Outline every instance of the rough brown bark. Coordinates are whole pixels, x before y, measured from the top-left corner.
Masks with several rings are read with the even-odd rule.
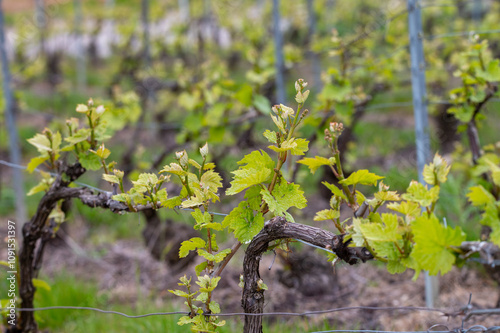
[[[35,253],[38,241],[43,238],[48,231],[46,227],[46,223],[51,212],[55,207],[58,201],[62,199],[77,197],[85,193],[88,190],[79,188],[68,188],[69,183],[83,174],[85,170],[79,163],[69,166],[62,166],[59,175],[48,192],[44,195],[39,203],[37,210],[31,221],[25,224],[23,228],[23,240],[19,258],[20,270],[19,290],[22,308],[33,308],[33,300],[36,289],[33,285],[32,280],[36,275],[37,271]],[[34,312],[21,312],[19,318],[16,329],[11,331],[35,333],[38,329],[34,316]],[[36,256],[42,256],[43,249]],[[64,174],[67,180],[63,180],[62,174]]]
[[[288,222],[284,217],[276,217],[266,222],[262,231],[254,237],[246,251],[243,266],[244,272],[243,274],[245,283],[243,291],[242,303],[245,313],[259,314],[263,313],[264,299],[264,290],[259,287],[261,282],[259,271],[259,265],[262,254],[267,250],[270,242],[275,240],[292,238],[302,240],[317,246],[329,249],[336,253],[338,257],[351,265],[355,264],[361,261],[364,262],[373,258],[370,252],[364,248],[349,247],[349,242],[343,242],[343,235],[336,235],[331,232],[311,226]],[[244,333],[258,333],[262,332],[262,316],[245,316]]]

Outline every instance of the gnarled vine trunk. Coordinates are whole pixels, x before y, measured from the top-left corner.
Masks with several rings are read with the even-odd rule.
[[[326,249],[329,249],[336,253],[339,258],[351,265],[358,263],[360,261],[364,262],[374,258],[366,248],[349,247],[349,242],[343,242],[343,235],[336,235],[331,232],[315,227],[289,222],[283,217],[275,217],[265,223],[263,230],[255,236],[246,251],[243,266],[244,272],[243,274],[245,283],[243,291],[242,303],[245,313],[254,314],[262,314],[264,305],[264,291],[260,286],[262,282],[260,278],[259,269],[260,260],[262,255],[268,248],[270,242],[275,240],[292,238],[301,240]],[[262,332],[262,316],[256,315],[245,316],[244,333],[257,333]]]

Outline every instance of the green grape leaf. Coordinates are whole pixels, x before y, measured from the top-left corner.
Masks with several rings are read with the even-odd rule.
[[[498,213],[498,209],[496,204],[494,203],[489,203],[484,206],[484,213],[482,214],[482,218],[480,221],[481,224],[488,226],[494,229],[498,226],[500,226],[500,217]]]
[[[81,153],[78,155],[78,159],[80,163],[85,169],[94,171],[99,170],[102,166],[100,158],[95,154],[91,153],[85,154],[86,153]]]
[[[376,185],[378,180],[384,178],[368,171],[363,169],[364,170],[359,170],[353,173],[347,178],[338,182],[341,184],[346,185],[358,185],[356,184],[365,185]]]
[[[226,195],[233,195],[242,191],[251,186],[263,183],[269,180],[276,163],[271,159],[267,153],[263,151],[254,151],[246,156],[237,164],[243,165],[237,170],[232,172],[234,175],[233,180],[231,183],[231,187],[226,191]]]
[[[484,80],[490,82],[496,82],[500,81],[500,59],[494,59],[488,63],[485,70],[481,70],[481,69],[476,72],[476,76],[483,79]]]
[[[347,100],[352,93],[352,89],[350,83],[347,82],[345,85],[326,84],[322,91],[320,96],[328,100],[332,100],[340,102]]]
[[[325,181],[321,183],[332,191],[333,195],[339,197],[345,201],[347,201],[347,198],[341,189],[340,189],[336,186]]]
[[[491,234],[490,235],[490,241],[495,244],[495,245],[500,246],[500,221],[492,230]]]
[[[301,160],[297,161],[297,163],[300,163],[305,165],[308,166],[312,174],[316,172],[318,168],[324,165],[332,165],[332,161],[326,158],[318,156],[313,157],[315,158],[305,158]]]
[[[182,202],[181,206],[183,207],[181,208],[189,208],[198,207],[204,204],[205,200],[205,199],[202,193],[197,189],[193,189],[194,195],[189,198],[191,199],[188,199]]]
[[[49,160],[49,156],[40,156],[38,157],[32,158],[27,166],[27,170],[31,173],[41,164],[48,160]]]
[[[296,145],[295,147],[291,149],[291,154],[296,156],[301,155],[303,155],[309,150],[308,145],[309,141],[308,141],[305,139],[301,138],[297,138],[295,141]]]
[[[199,275],[201,274],[203,270],[205,270],[208,265],[208,262],[204,261],[203,262],[195,266],[195,272],[197,276],[201,276]]]
[[[405,272],[406,268],[406,267],[404,264],[397,260],[392,260],[387,263],[387,269],[389,273],[394,274],[399,274]]]
[[[418,203],[410,201],[404,201],[400,203],[391,203],[387,205],[387,208],[403,214],[407,216],[416,217],[420,215],[421,209],[420,205]]]
[[[474,186],[469,188],[469,192],[467,194],[467,198],[468,196],[469,200],[473,206],[480,207],[495,202],[495,199],[492,194],[485,189],[482,185],[477,185],[479,186]]]
[[[449,173],[451,167],[447,163],[439,154],[435,154],[433,162],[424,166],[423,175],[424,180],[427,184],[432,185],[438,185],[446,182],[448,173]]]
[[[126,193],[119,193],[121,194],[114,195],[113,194],[112,199],[119,202],[127,203],[130,202],[130,195]]]
[[[118,176],[109,174],[103,174],[102,177],[104,180],[111,183],[120,184],[120,178],[119,180]]]
[[[356,246],[361,247],[365,245],[365,240],[362,233],[361,228],[361,227],[363,223],[363,219],[358,218],[354,218],[352,223],[352,227],[351,236],[353,242]]]
[[[160,172],[161,173],[165,172],[173,174],[180,176],[184,176],[188,174],[187,173],[178,163],[171,163],[170,165],[166,165]]]
[[[27,140],[30,144],[36,147],[40,154],[44,155],[45,154],[50,151],[52,151],[52,146],[47,136],[39,133],[37,133],[34,137]]]
[[[34,278],[33,277],[32,282],[34,287],[38,289],[44,289],[48,291],[52,290],[51,289],[50,285],[45,281],[40,279]]]
[[[197,251],[198,255],[199,255],[205,258],[206,260],[211,261],[218,263],[224,260],[224,259],[231,251],[231,249],[226,249],[216,254],[211,254],[206,251],[206,250],[199,248]]]
[[[91,134],[91,129],[87,128],[85,128],[79,130],[71,136],[65,138],[65,141],[69,142],[71,144],[76,144],[87,140]]]
[[[253,104],[256,108],[256,109],[262,113],[262,114],[267,115],[270,113],[271,109],[271,104],[267,98],[265,96],[261,95],[255,95],[253,99]]]
[[[180,197],[178,196],[174,196],[176,197],[169,198],[165,200],[160,199],[162,206],[163,207],[167,208],[172,209],[177,206],[180,206],[182,203],[182,201]]]
[[[218,189],[218,188],[222,187],[222,182],[221,184],[222,179],[220,175],[216,172],[213,170],[209,170],[202,174],[200,181],[200,184],[203,189],[206,189],[213,193],[217,193]]]
[[[185,292],[186,291],[178,290],[167,290],[171,293],[175,295],[180,297],[189,298],[190,296],[191,295]]]
[[[159,202],[158,201],[163,205],[164,202],[168,200],[168,194],[166,189],[161,189],[154,194],[155,198],[155,202]]]
[[[252,102],[252,98],[253,90],[251,85],[249,84],[245,84],[234,94],[234,98],[240,102],[245,106],[247,107],[251,106]]]
[[[253,186],[247,190],[244,197],[247,199],[248,204],[251,209],[255,211],[259,211],[262,202],[262,198],[260,193],[261,191],[261,187],[259,186]]]
[[[423,207],[429,206],[433,203],[436,202],[439,197],[439,190],[440,190],[439,186],[435,186],[428,190],[426,186],[416,181],[412,181],[407,189],[407,193],[403,194],[402,198],[408,201],[412,201],[418,203]]]
[[[232,210],[229,215],[225,217],[222,224],[225,229],[226,227],[233,231],[236,238],[242,243],[249,243],[256,234],[261,231],[264,225],[264,217],[260,212],[255,215],[254,216],[254,212],[246,201],[242,201],[239,205]]]
[[[191,251],[201,248],[205,248],[206,244],[206,242],[202,239],[198,237],[194,237],[189,240],[185,241],[182,242],[179,251],[179,257],[182,258],[186,257],[189,253]]]
[[[208,228],[219,231],[223,229],[222,224],[216,222],[212,222],[212,216],[207,212],[202,213],[200,209],[194,209],[196,210],[190,214],[195,218],[196,222],[194,229],[201,229],[205,228],[206,229]]]
[[[360,229],[365,239],[369,241],[395,242],[402,239],[402,235],[398,231],[398,220],[397,215],[385,213],[386,214],[382,214],[382,218],[383,224],[379,223],[367,223],[360,225]]]
[[[374,196],[377,200],[384,201],[400,201],[401,199],[397,193],[397,191],[380,191],[376,193],[375,192]]]
[[[285,141],[281,143],[280,147],[279,147],[272,145],[268,146],[268,148],[276,152],[283,152],[291,150],[297,147],[297,143],[295,142],[295,138],[291,138],[291,139]]]
[[[402,242],[391,242],[373,241],[369,241],[370,244],[373,249],[379,257],[386,258],[389,260],[400,260],[401,258],[401,254],[398,250],[395,245],[396,243],[402,245]]]
[[[211,301],[209,304],[209,309],[210,309],[212,313],[216,314],[220,313],[221,310],[219,304],[214,301]]]
[[[300,186],[295,184],[288,184],[286,180],[283,177],[280,182],[274,187],[272,194],[268,191],[267,187],[260,190],[264,201],[268,204],[269,210],[273,212],[277,215],[281,215],[288,210],[291,206],[301,209],[307,207],[307,201],[304,196],[304,192],[300,190]]]
[[[50,188],[50,184],[49,184],[44,180],[43,179],[40,183],[31,188],[27,194],[25,195],[30,196],[40,192],[49,190]]]
[[[277,133],[274,131],[266,130],[263,134],[264,137],[271,143],[277,144]]]
[[[184,316],[180,317],[177,323],[178,326],[183,326],[183,325],[196,323],[198,317],[191,318],[188,316]]]
[[[140,174],[137,180],[132,182],[136,191],[141,193],[146,192],[152,189],[158,182],[158,178],[156,174],[152,173],[144,173]]]
[[[202,169],[201,168],[201,165],[196,161],[192,159],[188,159],[189,164],[190,164],[196,168],[198,170]]]
[[[202,169],[207,170],[214,169],[216,165],[214,163],[210,162],[209,163],[205,163],[204,168]]]
[[[448,108],[448,113],[450,113],[454,115],[457,119],[464,123],[468,123],[472,118],[474,113],[474,107],[471,105],[466,104],[464,105],[456,106]]]
[[[456,260],[455,253],[451,248],[455,246],[460,246],[462,242],[467,238],[459,227],[454,228],[442,226],[434,214],[429,217],[426,213],[413,221],[411,226],[413,231],[415,244],[411,255],[418,263],[422,269],[428,270],[431,275],[436,275],[440,270],[442,275],[447,273],[452,267]]]
[[[314,218],[314,221],[331,220],[329,219],[333,220],[336,219],[340,217],[340,212],[336,210],[328,209],[327,209],[317,212]]]

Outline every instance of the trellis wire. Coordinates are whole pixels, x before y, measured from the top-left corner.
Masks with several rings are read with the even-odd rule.
[[[407,307],[383,307],[361,306],[354,306],[350,307],[346,307],[323,310],[299,312],[278,312],[256,313],[232,312],[234,313],[206,313],[205,316],[227,317],[240,316],[257,316],[266,317],[271,316],[275,317],[279,316],[300,317],[356,310],[379,311],[415,311],[434,312],[441,313],[445,316],[463,316],[461,328],[450,329],[447,325],[441,324],[436,324],[431,326],[425,331],[398,331],[376,330],[341,330],[330,330],[314,331],[309,333],[348,332],[371,333],[452,333],[492,332],[500,329],[500,326],[494,326],[488,327],[476,324],[466,329],[464,327],[464,322],[473,315],[491,315],[500,314],[500,309],[482,309],[472,310],[464,312],[462,309],[457,312],[453,313],[440,309],[424,307],[409,306]],[[92,307],[70,306],[49,306],[51,307],[28,308],[15,308],[18,312],[28,311],[69,310],[85,310],[108,314],[119,315],[131,319],[136,319],[154,316],[189,315],[189,313],[184,311],[160,312],[155,312],[137,315],[131,315],[121,312]],[[444,328],[447,330],[433,330],[436,328]]]
[[[445,315],[449,315],[449,313],[441,309],[430,308],[426,307],[417,307],[413,306],[403,307],[384,307],[362,306],[352,306],[350,307],[334,308],[332,309],[311,311],[297,312],[278,312],[256,313],[233,312],[233,313],[203,314],[209,316],[224,316],[228,317],[233,316],[293,316],[298,317],[331,313],[358,310],[381,311],[412,311],[435,312],[441,313]],[[41,311],[61,309],[89,310],[104,313],[108,313],[120,315],[129,318],[139,318],[151,316],[187,314],[187,312],[178,311],[172,312],[157,312],[138,315],[128,315],[121,312],[90,307],[68,306],[48,306],[50,307],[30,308],[16,308],[17,311],[26,311],[30,312],[35,311]]]

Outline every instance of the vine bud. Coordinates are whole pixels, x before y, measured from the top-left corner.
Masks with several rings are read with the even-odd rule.
[[[89,109],[88,109],[87,105],[82,104],[78,104],[76,108],[76,111],[80,113],[84,113],[88,112]]]
[[[102,115],[105,111],[106,110],[103,105],[99,105],[96,109],[95,111],[98,115]]]
[[[206,144],[204,146],[200,148],[200,152],[201,156],[205,159],[208,155],[209,151],[208,147],[208,143],[204,143]]]
[[[118,178],[123,179],[124,175],[124,172],[120,170],[116,169],[114,169],[113,172]]]
[[[326,128],[324,132],[325,134],[325,139],[327,142],[331,142],[332,139],[330,131],[327,129]]]
[[[186,168],[188,165],[188,155],[186,151],[184,150],[185,151],[177,152],[176,153],[176,158],[179,162],[182,168]]]
[[[330,125],[329,129],[332,136],[338,138],[342,133],[344,129],[342,123],[332,122]]]
[[[332,196],[330,200],[330,207],[333,209],[338,209],[338,207],[340,203],[339,197],[335,196]]]
[[[289,116],[294,116],[294,112],[295,112],[293,109],[282,104],[280,104],[280,105],[282,112],[282,116],[283,118],[287,118]]]
[[[388,191],[390,187],[387,185],[382,182],[384,181],[380,181],[379,184],[379,191]]]

